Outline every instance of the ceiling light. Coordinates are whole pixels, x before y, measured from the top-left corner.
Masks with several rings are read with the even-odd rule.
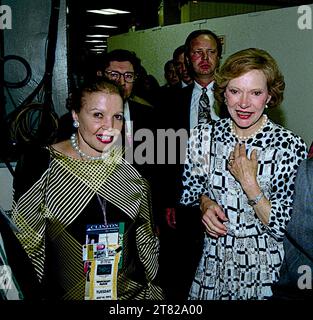
[[[106,45],[95,45],[94,48],[105,48],[108,46]]]
[[[105,43],[105,41],[101,40],[85,40],[85,42],[94,43]]]
[[[87,10],[87,12],[101,14],[107,15],[124,14],[129,13],[131,12],[119,10],[113,9],[101,9],[99,10]]]
[[[86,35],[86,37],[109,37],[109,35],[93,34],[95,35]]]
[[[115,14],[126,14],[131,12],[127,11],[126,11],[114,9],[100,9],[103,11],[107,12],[111,12]]]
[[[108,12],[105,12],[101,10],[87,10],[87,12],[99,14],[108,15],[113,15],[117,13]]]
[[[103,25],[95,25],[91,27],[107,28],[119,28],[117,26]]]

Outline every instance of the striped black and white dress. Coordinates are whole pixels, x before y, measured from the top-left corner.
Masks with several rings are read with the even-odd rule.
[[[150,191],[146,182],[132,166],[124,160],[119,152],[105,160],[96,160],[84,161],[65,156],[49,147],[29,151],[18,163],[14,183],[14,194],[13,217],[20,231],[17,235],[33,264],[39,279],[44,286],[44,297],[56,299],[79,300],[84,299],[85,287],[85,276],[83,268],[82,246],[85,242],[86,224],[103,224],[104,220],[100,204],[97,200],[97,195],[106,200],[107,204],[107,222],[125,222],[123,261],[123,267],[118,274],[117,294],[119,299],[163,299],[163,293],[157,282],[159,242],[154,232],[151,217]]]

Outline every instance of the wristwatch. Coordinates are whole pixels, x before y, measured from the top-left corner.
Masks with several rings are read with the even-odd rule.
[[[255,199],[248,199],[248,204],[251,206],[253,206],[257,204],[261,199],[264,195],[262,191],[261,193],[257,195]]]

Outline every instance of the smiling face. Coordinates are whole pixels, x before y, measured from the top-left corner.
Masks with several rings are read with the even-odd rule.
[[[252,135],[260,126],[262,121],[262,117],[266,103],[268,103],[271,97],[268,93],[267,82],[265,75],[261,70],[252,70],[242,75],[229,81],[224,94],[225,96],[228,111],[235,125],[236,133],[240,135]]]
[[[121,96],[115,93],[109,93],[102,91],[95,91],[97,92],[84,93],[82,100],[81,107],[79,112],[72,111],[73,119],[79,121],[79,126],[77,134],[79,148],[88,155],[97,157],[107,150],[115,143],[119,136],[123,125],[123,102]]]
[[[191,41],[190,46],[190,51],[189,55],[190,55],[189,59],[195,74],[195,79],[201,83],[201,80],[208,83],[212,81],[213,79],[214,72],[219,63],[219,59],[218,55],[217,44],[214,38],[210,35],[202,34],[197,37]]]

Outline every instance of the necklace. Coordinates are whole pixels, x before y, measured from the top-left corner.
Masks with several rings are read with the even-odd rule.
[[[77,135],[75,133],[71,135],[70,141],[71,139],[71,144],[74,150],[79,154],[81,158],[88,160],[102,160],[106,158],[107,157],[107,153],[103,153],[102,155],[97,157],[91,156],[90,156],[86,154],[79,148],[77,139]]]
[[[258,129],[257,131],[256,131],[252,134],[248,136],[240,136],[235,132],[234,123],[232,120],[231,125],[231,132],[237,139],[242,141],[246,141],[254,137],[263,130],[268,120],[267,114],[266,116],[265,114],[261,117],[263,117],[263,120],[261,125]]]

